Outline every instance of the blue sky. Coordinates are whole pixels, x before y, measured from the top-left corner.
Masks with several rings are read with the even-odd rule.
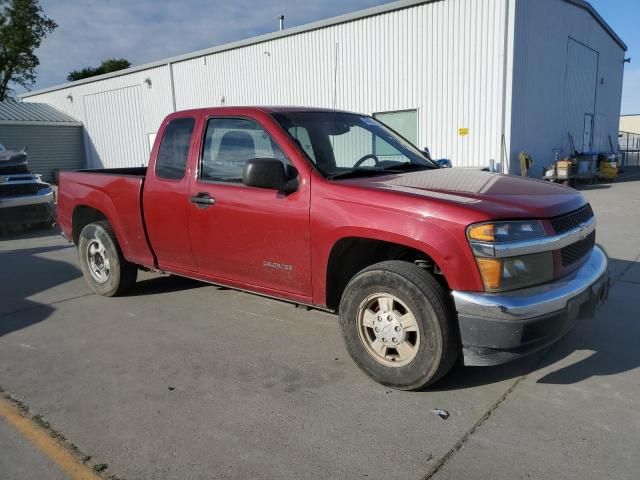
[[[45,42],[38,53],[41,61],[38,80],[34,88],[41,88],[65,82],[69,71],[91,65],[95,66],[107,57],[126,58],[135,65],[277,30],[277,19],[280,14],[286,14],[286,26],[290,27],[389,2],[386,0],[124,0],[40,0],[44,11],[59,24],[58,28]],[[622,113],[640,113],[640,54],[634,58],[636,48],[640,53],[640,0],[591,0],[592,4],[628,45],[627,55],[633,58],[631,65],[626,65],[622,107]]]
[[[291,27],[389,2],[388,0],[163,0],[39,0],[46,14],[58,23],[58,28],[43,44],[38,53],[41,63],[38,69],[39,77],[34,89],[41,88],[65,82],[69,71],[90,65],[97,66],[103,58],[125,58],[136,65],[274,31],[278,29],[278,18],[280,14],[286,15],[286,26]]]
[[[640,0],[591,0],[590,2],[593,6],[628,46],[627,56],[632,58],[631,64],[626,64],[623,90],[622,109],[622,114],[640,114],[640,27]]]

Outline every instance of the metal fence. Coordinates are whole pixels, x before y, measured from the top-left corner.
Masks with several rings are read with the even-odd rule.
[[[628,132],[624,132],[620,131],[618,137],[619,148],[622,156],[622,166],[640,166],[640,134]]]

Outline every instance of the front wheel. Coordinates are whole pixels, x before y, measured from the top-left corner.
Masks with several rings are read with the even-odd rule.
[[[373,379],[384,385],[403,390],[414,390],[434,383],[450,370],[456,360],[458,349],[455,325],[449,300],[445,290],[430,273],[411,263],[399,261],[385,261],[367,268],[355,276],[348,284],[341,300],[339,317],[342,334],[347,350],[357,365]]]
[[[78,245],[79,259],[82,272],[85,279],[91,288],[98,294],[105,296],[117,296],[123,294],[130,289],[136,281],[138,269],[136,265],[129,262],[124,258],[112,228],[107,221],[99,221],[85,226],[80,234]]]

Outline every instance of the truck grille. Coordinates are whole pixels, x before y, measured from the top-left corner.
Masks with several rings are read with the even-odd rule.
[[[24,184],[12,184],[0,184],[0,195],[9,195],[7,196],[16,195],[29,195],[34,194],[38,192],[38,185],[34,183]]]
[[[593,210],[589,204],[576,211],[557,217],[551,219],[550,221],[557,235],[574,229],[594,216]]]
[[[596,232],[592,231],[585,239],[572,244],[561,249],[562,267],[568,267],[579,261],[581,259],[591,251],[595,244]]]

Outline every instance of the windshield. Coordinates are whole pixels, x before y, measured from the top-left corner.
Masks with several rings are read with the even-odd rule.
[[[385,126],[371,117],[367,116],[340,112],[320,111],[306,112],[297,112],[275,113],[274,117],[293,139],[326,178],[351,177],[389,173],[438,167],[426,158],[417,148]]]

